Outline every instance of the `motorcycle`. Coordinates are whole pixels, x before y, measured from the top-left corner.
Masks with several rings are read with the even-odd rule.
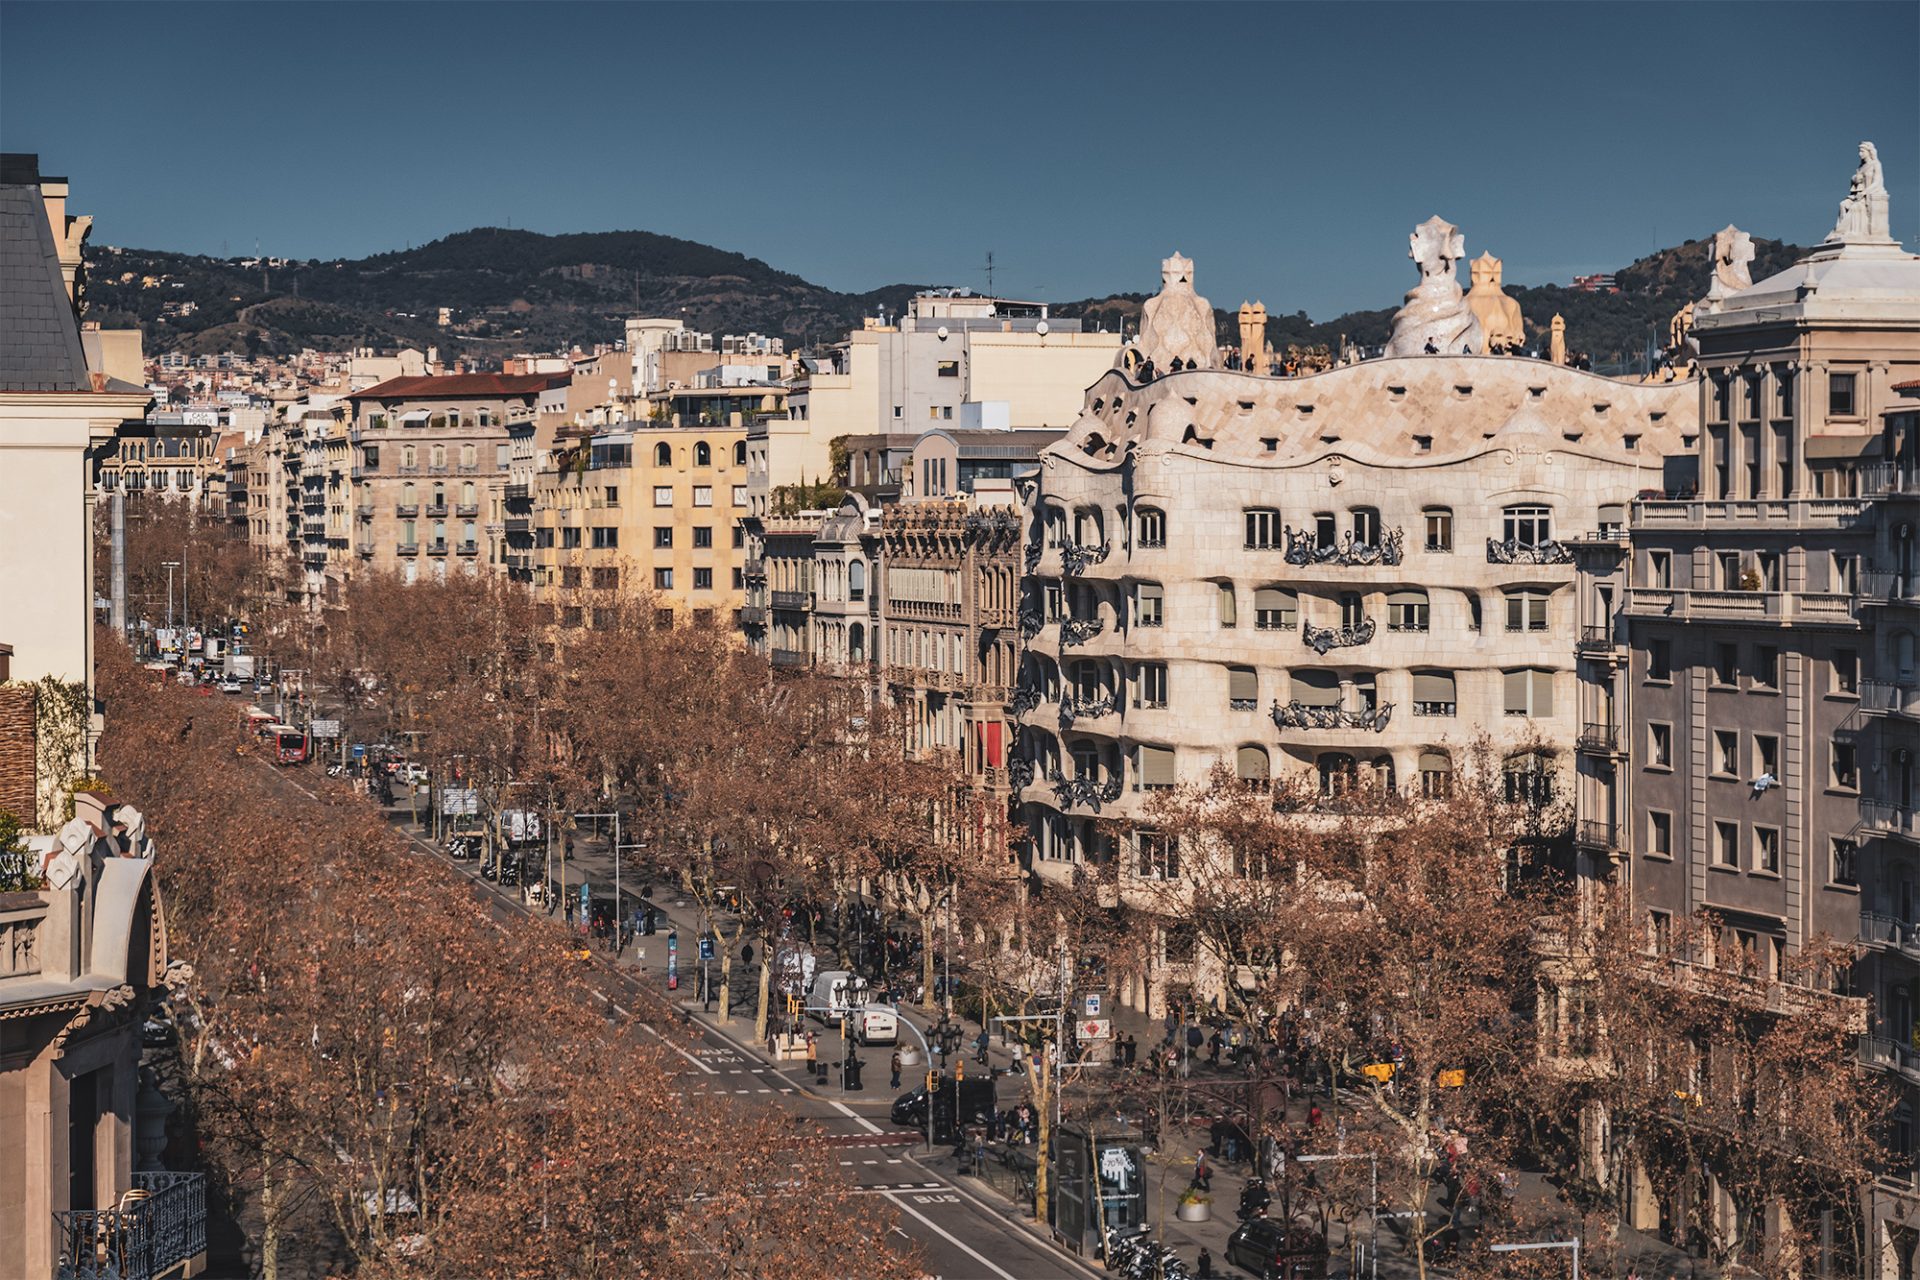
[[[1240,1219],[1245,1220],[1250,1218],[1264,1216],[1271,1202],[1271,1196],[1263,1180],[1254,1177],[1247,1182],[1240,1195],[1238,1213]]]

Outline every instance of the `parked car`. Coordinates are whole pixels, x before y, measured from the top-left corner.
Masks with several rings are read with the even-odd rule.
[[[229,676],[218,681],[218,689],[222,694],[237,695],[246,692],[246,686],[237,678]]]
[[[1242,1223],[1229,1237],[1225,1257],[1229,1263],[1252,1272],[1263,1280],[1324,1280],[1328,1270],[1328,1249],[1324,1237],[1316,1230],[1305,1225],[1264,1218],[1255,1218]]]

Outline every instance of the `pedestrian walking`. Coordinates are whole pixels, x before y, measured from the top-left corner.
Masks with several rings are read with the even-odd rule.
[[[815,1033],[809,1029],[806,1036],[806,1059],[809,1072],[816,1072],[818,1056],[818,1048]]]
[[[1214,1274],[1212,1256],[1207,1248],[1203,1246],[1200,1250],[1196,1262],[1196,1274],[1197,1280],[1213,1280]]]
[[[1195,1164],[1191,1185],[1203,1192],[1210,1191],[1210,1185],[1212,1173],[1205,1150],[1201,1149],[1196,1154]]]
[[[987,1065],[990,1040],[988,1031],[983,1027],[975,1042],[975,1061],[981,1065]]]
[[[897,1089],[901,1086],[902,1053],[896,1048],[891,1055],[890,1064],[891,1077],[890,1088]]]

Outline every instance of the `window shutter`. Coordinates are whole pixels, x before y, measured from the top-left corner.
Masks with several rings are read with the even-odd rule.
[[[1389,593],[1387,600],[1389,605],[1410,606],[1424,605],[1427,601],[1426,593],[1416,589],[1404,589]]]
[[[1224,582],[1217,585],[1219,589],[1218,602],[1220,623],[1225,626],[1237,626],[1237,602],[1234,584]]]
[[[1156,583],[1142,583],[1137,586],[1137,599],[1141,607],[1141,613],[1151,615],[1147,607],[1150,604],[1158,604],[1163,598],[1163,589],[1161,585]]]
[[[1544,595],[1529,593],[1527,597],[1527,621],[1530,629],[1545,629],[1547,624],[1547,599]]]
[[[1445,752],[1425,751],[1419,756],[1419,770],[1424,773],[1442,773],[1451,772],[1451,764],[1449,756]]]
[[[1599,524],[1603,527],[1623,526],[1626,522],[1625,506],[1621,504],[1606,504],[1599,507],[1598,520]]]
[[[1504,709],[1507,714],[1526,715],[1527,711],[1530,672],[1523,670],[1504,673]]]
[[[1530,673],[1532,681],[1532,714],[1538,717],[1545,717],[1553,715],[1553,672],[1537,670]]]
[[[1270,777],[1269,760],[1267,754],[1260,746],[1240,746],[1237,753],[1237,776],[1243,780],[1267,781]]]
[[[1255,700],[1258,695],[1258,683],[1257,672],[1251,668],[1234,667],[1229,670],[1230,687],[1229,695],[1232,700]]]
[[[1414,672],[1413,678],[1412,701],[1422,703],[1452,703],[1456,701],[1456,687],[1454,674],[1447,672]]]
[[[1338,680],[1334,673],[1313,669],[1293,672],[1291,679],[1291,699],[1304,705],[1318,707],[1338,707],[1340,699],[1340,692]]]
[[[1171,786],[1174,782],[1174,748],[1144,745],[1139,748],[1140,754],[1141,782],[1149,786]]]

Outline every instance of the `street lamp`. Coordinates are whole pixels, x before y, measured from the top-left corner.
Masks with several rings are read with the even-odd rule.
[[[1494,1244],[1489,1247],[1492,1252],[1500,1253],[1554,1249],[1570,1249],[1572,1253],[1572,1280],[1580,1280],[1580,1263],[1581,1241],[1577,1238],[1569,1240],[1542,1242]]]
[[[173,626],[173,587],[174,571],[181,568],[181,562],[175,561],[164,561],[162,566],[166,569],[168,583],[167,590],[166,625],[170,632]],[[184,656],[184,646],[182,648]]]

